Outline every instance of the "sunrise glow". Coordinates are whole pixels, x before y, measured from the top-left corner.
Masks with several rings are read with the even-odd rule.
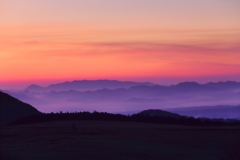
[[[80,1],[74,0],[62,1],[51,0],[47,1],[29,0],[2,0],[0,4],[0,17],[1,21],[0,28],[0,88],[11,88],[9,84],[19,84],[24,82],[39,81],[86,79],[127,79],[143,81],[154,79],[155,82],[164,83],[163,79],[171,77],[180,78],[188,77],[197,80],[212,77],[212,80],[220,80],[225,77],[232,77],[228,80],[239,80],[240,76],[240,2],[234,0],[208,1],[192,1],[184,0],[180,2],[175,0],[165,1],[160,0],[144,1],[132,0],[128,1],[118,0],[114,1],[106,0],[84,0]]]

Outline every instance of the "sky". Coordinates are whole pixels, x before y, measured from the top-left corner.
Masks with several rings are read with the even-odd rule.
[[[172,84],[184,81],[196,81],[200,83],[211,81],[224,81],[229,80],[240,81],[240,0],[167,0],[53,0],[0,0],[0,89],[21,89],[33,83],[45,85],[58,82],[87,79],[91,80],[98,79],[110,79],[154,82],[160,84]]]

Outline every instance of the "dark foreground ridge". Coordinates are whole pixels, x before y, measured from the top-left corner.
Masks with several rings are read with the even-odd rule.
[[[114,114],[105,112],[99,112],[95,111],[91,113],[89,112],[76,112],[68,113],[70,112],[62,113],[64,112],[54,113],[48,113],[36,115],[33,115],[20,118],[15,121],[8,123],[9,126],[14,125],[45,122],[54,121],[58,121],[81,120],[90,120],[111,121],[134,122],[154,123],[157,124],[169,124],[184,125],[205,126],[209,126],[232,125],[240,125],[240,121],[232,119],[225,120],[223,119],[217,119],[199,118],[189,117],[183,116],[160,110],[147,110],[141,112],[137,114],[129,115]],[[153,114],[153,112],[155,112],[158,114]]]
[[[7,94],[0,91],[0,126],[4,125],[19,118],[31,115],[38,115],[43,114],[37,110],[37,109],[32,106],[17,99]]]

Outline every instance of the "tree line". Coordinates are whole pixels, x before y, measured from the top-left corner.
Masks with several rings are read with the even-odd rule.
[[[16,120],[7,124],[8,125],[16,125],[32,123],[36,123],[54,121],[58,121],[79,120],[91,120],[110,121],[114,121],[135,122],[151,123],[162,124],[171,124],[182,125],[203,126],[210,126],[231,125],[240,125],[240,121],[239,120],[229,119],[217,119],[201,118],[197,118],[184,116],[176,117],[178,118],[172,117],[167,117],[153,116],[143,115],[139,113],[138,114],[128,115],[116,114],[104,112],[96,112],[98,111],[90,112],[86,111],[82,112],[67,112],[63,113],[61,110],[60,112],[54,113],[53,112],[49,113],[42,113],[42,114],[23,117]]]

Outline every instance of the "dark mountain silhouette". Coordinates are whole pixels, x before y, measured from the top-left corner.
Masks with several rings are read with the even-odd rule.
[[[52,84],[46,87],[43,87],[33,84],[26,88],[26,90],[33,92],[41,92],[58,91],[62,91],[75,90],[79,91],[96,90],[106,88],[110,89],[123,88],[128,88],[133,86],[142,85],[150,86],[155,84],[153,84],[148,82],[143,83],[137,82],[126,81],[108,80],[77,80],[70,82],[66,82],[54,84]]]
[[[4,125],[19,118],[31,115],[37,115],[42,113],[40,112],[36,109],[30,105],[19,100],[7,94],[0,91],[0,125]]]
[[[154,117],[158,116],[156,117],[163,117],[167,118],[167,117],[171,118],[169,117],[173,118],[177,118],[181,117],[181,116],[175,113],[170,113],[172,112],[165,111],[158,109],[148,109],[150,110],[146,110],[139,112],[141,113],[137,113],[144,116]]]

